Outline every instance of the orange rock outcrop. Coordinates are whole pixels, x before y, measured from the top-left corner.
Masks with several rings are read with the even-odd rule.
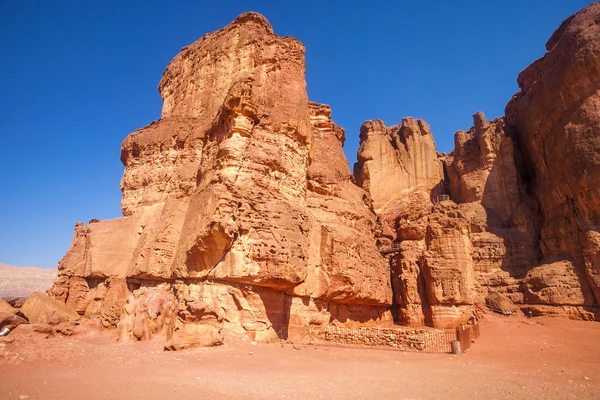
[[[600,301],[600,162],[599,150],[600,146],[600,38],[600,3],[594,3],[563,22],[546,44],[547,53],[520,74],[518,80],[520,91],[511,100],[506,108],[507,127],[524,150],[526,172],[531,183],[531,191],[539,206],[540,249],[542,253],[541,272],[530,271],[527,291],[538,304],[569,306],[587,306],[598,305]],[[553,291],[553,295],[532,295],[529,286],[533,283],[533,292]]]
[[[404,324],[453,327],[470,319],[475,309],[494,299],[537,314],[560,314],[583,319],[597,318],[600,295],[600,170],[598,134],[600,130],[600,37],[596,20],[600,19],[600,4],[594,4],[565,21],[547,44],[548,53],[519,75],[520,92],[507,105],[506,116],[488,122],[482,112],[474,115],[474,127],[455,134],[455,150],[449,154],[438,154],[429,126],[422,120],[405,117],[400,125],[386,127],[382,121],[366,121],[361,128],[357,162],[351,175],[343,150],[345,131],[331,120],[331,107],[309,101],[306,93],[304,47],[296,39],[276,36],[266,19],[257,13],[244,13],[228,26],[184,48],[168,66],[158,87],[164,103],[161,119],[129,135],[122,144],[121,159],[126,168],[121,182],[123,218],[76,224],[73,244],[59,265],[59,275],[49,294],[104,328],[117,330],[120,340],[162,340],[168,350],[221,344],[224,329],[263,341],[305,338],[310,329],[330,324],[347,326]]]
[[[576,318],[593,319],[599,317],[600,236],[598,228],[600,200],[595,183],[600,179],[598,152],[600,73],[600,36],[597,21],[600,16],[600,4],[595,3],[565,21],[547,44],[548,53],[521,73],[518,80],[521,89],[506,106],[506,117],[487,122],[483,113],[474,114],[474,127],[456,133],[454,152],[438,156],[444,167],[443,193],[449,197],[439,196],[439,187],[408,184],[409,178],[396,183],[395,170],[408,171],[407,167],[390,161],[389,150],[372,151],[375,135],[362,135],[355,180],[370,193],[381,224],[379,243],[382,248],[398,250],[387,252],[391,264],[396,319],[404,324],[450,326],[469,318],[473,306],[482,304],[490,293],[501,296],[535,314],[561,314]],[[417,157],[418,165],[411,170],[425,170],[431,163],[431,157]],[[365,132],[383,132],[383,125],[367,121]],[[363,177],[386,177],[387,170],[392,172],[388,181],[383,178],[375,183]],[[390,186],[403,187],[382,197]],[[392,148],[388,140],[377,148]],[[382,235],[387,229],[395,234]]]
[[[389,267],[377,250],[373,237],[375,218],[364,191],[353,184],[343,151],[344,131],[331,121],[329,106],[309,102],[306,94],[304,48],[296,39],[276,36],[266,19],[257,13],[246,13],[221,30],[207,35],[183,50],[168,66],[158,87],[164,102],[161,119],[125,138],[120,157],[126,169],[121,183],[123,218],[76,225],[73,245],[59,266],[60,275],[51,293],[85,315],[97,317],[105,327],[118,326],[121,340],[163,337],[171,349],[220,343],[222,326],[252,335],[261,340],[271,340],[286,334],[290,325],[302,336],[309,326],[333,323],[371,322],[377,324],[392,320],[388,307],[392,296]]]

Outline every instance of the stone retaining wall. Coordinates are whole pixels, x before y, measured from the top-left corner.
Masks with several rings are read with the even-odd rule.
[[[388,328],[366,327],[357,329],[329,326],[325,328],[312,330],[310,333],[312,343],[317,344],[330,345],[346,347],[369,347],[393,349],[397,350],[408,351],[439,352],[443,353],[451,351],[450,342],[457,339],[454,331],[448,331],[440,329],[424,328]]]

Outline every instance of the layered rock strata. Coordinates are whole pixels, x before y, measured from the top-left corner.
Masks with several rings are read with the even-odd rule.
[[[76,225],[72,247],[59,265],[59,277],[50,293],[84,315],[95,317],[105,327],[118,327],[121,340],[147,340],[160,337],[172,349],[221,343],[223,326],[265,341],[288,337],[289,333],[304,335],[309,325],[391,322],[387,306],[391,305],[390,269],[377,250],[373,237],[375,218],[363,190],[354,185],[342,149],[345,132],[331,121],[329,106],[309,102],[306,94],[304,48],[296,39],[277,37],[264,17],[248,12],[220,31],[209,34],[184,49],[168,66],[158,87],[164,102],[161,119],[125,138],[120,155],[126,170],[121,181],[123,218]]]
[[[546,44],[547,53],[522,72],[517,79],[521,90],[511,100],[506,108],[507,127],[524,150],[526,171],[531,183],[531,190],[539,205],[540,245],[543,257],[539,272],[530,271],[529,283],[535,281],[555,292],[553,296],[537,295],[531,297],[539,304],[551,304],[592,306],[600,303],[600,176],[600,66],[600,3],[594,3],[563,22]],[[538,287],[536,292],[544,291]]]

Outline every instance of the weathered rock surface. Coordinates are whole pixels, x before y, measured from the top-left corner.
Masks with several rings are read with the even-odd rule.
[[[548,53],[519,76],[520,91],[508,104],[505,117],[487,121],[482,113],[474,114],[474,127],[455,134],[455,150],[449,154],[438,154],[429,126],[422,120],[405,117],[400,125],[386,127],[382,121],[366,121],[360,129],[361,142],[353,176],[342,152],[346,133],[332,121],[330,106],[307,101],[304,48],[296,39],[276,36],[266,19],[257,13],[244,13],[228,26],[184,48],[168,66],[158,87],[164,103],[161,119],[129,135],[120,147],[125,171],[121,182],[123,218],[76,224],[72,246],[59,264],[59,275],[49,295],[105,329],[117,329],[121,340],[154,340],[173,350],[221,344],[224,330],[266,342],[289,338],[304,340],[312,329],[332,325],[351,327],[399,324],[453,327],[470,319],[475,309],[492,300],[535,314],[555,314],[584,319],[597,318],[600,295],[600,140],[600,27],[600,4],[594,4],[564,22],[547,44]]]
[[[3,300],[13,307],[16,308],[20,308],[26,300],[28,298],[24,297],[5,297],[1,300]]]
[[[12,330],[17,326],[21,324],[28,323],[20,314],[19,316],[19,310],[14,308],[4,300],[0,299],[0,333],[6,328]]]
[[[75,321],[80,317],[75,311],[65,304],[36,291],[24,303],[20,310],[27,318],[31,324],[42,324],[57,325],[64,322],[70,322]]]
[[[375,226],[375,217],[366,201],[366,193],[351,182],[351,174],[342,149],[345,137],[343,129],[334,125],[330,118],[331,109],[327,106],[310,103],[312,141],[308,174],[308,190],[306,200],[307,209],[311,219],[311,228],[309,236],[309,248],[308,273],[305,282],[295,289],[293,293],[303,296],[328,299],[343,303],[385,305],[391,304],[391,294],[389,268],[378,252],[373,239],[373,230]]]
[[[487,122],[483,113],[479,112],[473,116],[474,126],[467,132],[458,131],[455,135],[455,148],[450,157],[451,161],[446,163],[447,174],[449,178],[449,193],[452,199],[458,203],[465,203],[478,202],[488,211],[495,220],[496,224],[508,221],[520,203],[518,175],[515,163],[515,151],[512,139],[505,134],[505,124],[502,118]]]
[[[527,170],[531,184],[531,189],[540,207],[540,245],[544,258],[544,263],[554,266],[558,259],[563,265],[572,263],[574,284],[579,287],[580,294],[572,293],[541,298],[559,305],[563,299],[569,303],[576,298],[579,305],[586,305],[593,296],[595,305],[600,301],[600,156],[600,111],[600,27],[597,22],[600,18],[600,4],[595,3],[566,20],[555,32],[546,45],[547,53],[520,74],[518,80],[521,91],[514,96],[506,107],[507,126],[525,151]],[[545,283],[562,288],[562,278],[557,275],[552,278],[546,276]]]
[[[565,21],[547,44],[548,53],[525,70],[518,79],[521,89],[506,107],[506,117],[487,122],[483,113],[474,114],[474,127],[456,133],[454,152],[439,156],[444,165],[444,189],[449,198],[432,206],[428,199],[437,200],[428,189],[420,195],[410,194],[411,190],[424,190],[416,183],[403,187],[410,179],[393,177],[403,182],[387,184],[398,187],[380,203],[383,183],[374,185],[363,177],[393,175],[396,168],[389,155],[392,147],[381,123],[366,122],[362,132],[379,132],[364,136],[358,156],[357,182],[370,192],[381,223],[395,231],[395,237],[378,239],[380,246],[391,239],[397,242],[384,248],[397,248],[389,255],[392,271],[396,319],[407,324],[449,325],[468,317],[468,306],[483,303],[491,292],[538,314],[560,314],[587,320],[598,314],[600,257],[600,196],[597,187],[600,180],[599,136],[600,44],[600,6],[597,2]],[[449,307],[462,307],[465,312],[452,314]],[[428,165],[430,157],[421,157],[419,163]],[[373,143],[384,150],[370,150]],[[391,208],[387,199],[393,199]]]
[[[156,337],[166,337],[168,331],[171,327],[173,318],[176,310],[176,299],[173,293],[160,287],[154,288],[148,288],[144,287],[136,291],[130,295],[125,306],[125,314],[120,320],[118,327],[120,340],[126,342],[132,340],[150,340]]]
[[[432,134],[429,126],[425,121],[413,118],[403,118],[402,124],[388,127],[381,120],[367,121],[360,128],[360,145],[357,155],[357,162],[354,167],[354,175],[356,179],[356,183],[370,193],[375,211],[380,212],[387,210],[412,191],[419,190],[430,192],[434,195],[443,193],[442,185],[443,177],[442,165],[438,157]]]
[[[486,306],[490,308],[492,311],[500,313],[504,315],[509,315],[517,311],[518,307],[508,298],[500,293],[494,292],[490,292],[485,299]]]
[[[512,137],[507,135],[503,118],[487,122],[483,113],[476,113],[474,117],[474,126],[467,132],[457,132],[455,136],[455,150],[445,158],[445,165],[449,181],[448,192],[452,200],[458,203],[470,226],[470,237],[473,248],[473,261],[476,274],[476,295],[479,301],[485,296],[490,288],[501,292],[518,301],[520,292],[518,279],[523,278],[528,270],[540,262],[539,237],[537,230],[537,202],[529,195],[528,184],[522,172],[523,156]]]
[[[392,281],[397,321],[403,324],[415,326],[426,325],[448,328],[453,327],[469,319],[471,315],[471,307],[475,302],[475,280],[472,244],[470,238],[470,223],[457,205],[450,200],[431,204],[428,192],[415,192],[404,201],[399,202],[393,212],[384,213],[380,217],[383,224],[390,224],[397,233],[398,253],[392,252],[390,256],[390,262],[392,269]]]
[[[594,305],[594,300],[587,287],[581,284],[582,277],[578,276],[578,272],[570,261],[559,260],[552,263],[542,264],[532,269],[528,272],[523,284],[524,288],[524,302],[528,304],[535,304],[579,306],[590,306]]]
[[[14,308],[7,302],[1,299],[0,300],[0,316],[6,316],[11,315],[17,312],[18,311]]]
[[[311,324],[340,323],[392,321],[388,309],[392,295],[389,266],[377,250],[374,239],[375,217],[364,190],[354,185],[343,151],[344,131],[333,123],[329,106],[309,102],[306,94],[304,48],[296,39],[276,36],[266,19],[257,13],[244,14],[222,30],[206,35],[182,51],[168,66],[158,87],[164,102],[162,118],[128,136],[122,144],[121,159],[126,168],[121,183],[123,193],[122,208],[125,218],[77,224],[71,248],[59,264],[59,276],[50,294],[84,315],[99,319],[105,328],[118,326],[121,340],[162,340],[172,349],[221,343],[221,327],[240,328],[263,341],[287,336],[287,326],[298,324],[296,331],[303,336]],[[224,309],[240,311],[225,319]],[[286,324],[286,332],[272,327]],[[357,316],[347,310],[361,308]]]

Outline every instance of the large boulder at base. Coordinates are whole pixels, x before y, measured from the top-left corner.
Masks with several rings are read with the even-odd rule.
[[[213,325],[197,324],[179,324],[170,334],[170,338],[165,346],[165,350],[178,350],[196,347],[208,347],[221,345],[223,342],[223,337],[219,328]]]
[[[14,308],[4,300],[0,299],[0,332],[5,328],[11,330],[20,324],[27,323],[25,319],[18,315],[18,310]]]
[[[509,298],[499,293],[495,292],[490,292],[485,299],[486,305],[493,311],[498,312],[502,314],[507,315],[514,313],[518,308]]]
[[[65,304],[56,300],[50,298],[42,293],[34,292],[25,302],[21,308],[21,312],[27,317],[32,324],[42,324],[57,325],[63,322],[77,320],[79,316],[76,311],[69,307]]]

